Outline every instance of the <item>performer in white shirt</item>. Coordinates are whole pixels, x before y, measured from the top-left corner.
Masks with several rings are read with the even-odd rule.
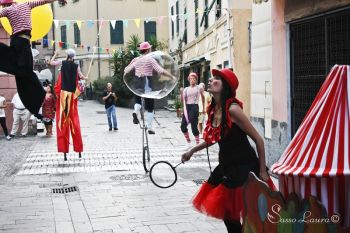
[[[13,98],[11,103],[12,103],[14,108],[13,113],[13,123],[11,132],[10,136],[13,137],[16,135],[19,129],[19,124],[21,120],[23,122],[22,126],[21,135],[25,137],[27,135],[28,131],[28,125],[31,113],[26,109],[21,100],[18,94],[19,93],[16,93]]]

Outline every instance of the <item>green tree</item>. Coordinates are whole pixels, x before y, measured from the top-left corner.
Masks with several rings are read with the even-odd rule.
[[[158,40],[156,37],[157,36],[151,36],[148,42],[152,45],[152,50],[155,51],[159,50],[161,51],[165,51],[168,47],[165,41]]]

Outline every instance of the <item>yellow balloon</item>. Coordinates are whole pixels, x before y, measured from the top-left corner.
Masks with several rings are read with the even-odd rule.
[[[52,10],[50,4],[46,4],[32,9],[31,17],[32,23],[32,28],[31,35],[32,33],[31,41],[35,41],[40,39],[47,35],[50,30],[52,26],[53,20],[53,15]],[[0,21],[6,32],[11,35],[12,33],[12,28],[7,18],[3,17]],[[31,1],[29,0],[14,0],[18,3],[21,3]]]

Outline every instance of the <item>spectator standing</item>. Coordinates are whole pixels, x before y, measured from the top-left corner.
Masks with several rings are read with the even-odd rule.
[[[55,117],[55,107],[56,101],[55,97],[53,93],[53,89],[51,84],[47,84],[45,87],[46,94],[42,108],[42,117],[46,130],[47,133],[45,134],[48,136],[52,136],[53,121]]]
[[[102,99],[103,99],[105,103],[105,107],[107,115],[108,123],[109,127],[109,131],[113,131],[112,130],[113,127],[115,132],[118,130],[117,124],[116,111],[116,103],[117,97],[115,93],[112,89],[112,85],[111,83],[107,83],[106,90],[104,91]]]
[[[0,96],[0,123],[3,129],[3,131],[7,140],[11,140],[11,138],[8,133],[8,130],[6,124],[6,115],[5,110],[7,107],[7,103],[5,98],[1,95]]]
[[[26,109],[21,100],[18,93],[16,93],[13,98],[11,102],[12,103],[14,108],[13,113],[13,123],[11,132],[10,136],[13,137],[16,135],[19,129],[20,120],[21,122],[22,120],[22,127],[21,134],[24,138],[27,135],[28,131],[28,125],[30,117],[31,114],[30,114],[29,110]]]

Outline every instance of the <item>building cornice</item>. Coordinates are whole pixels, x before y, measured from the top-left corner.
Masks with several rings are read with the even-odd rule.
[[[190,48],[194,46],[196,44],[200,42],[212,33],[213,33],[214,29],[217,29],[221,27],[227,20],[225,15],[222,16],[222,17],[211,26],[208,28],[202,33],[194,40],[193,40],[185,45],[182,50],[185,51]]]

